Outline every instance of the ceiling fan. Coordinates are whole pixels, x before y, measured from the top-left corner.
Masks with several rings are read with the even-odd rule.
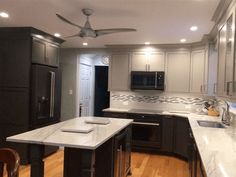
[[[113,33],[125,32],[129,32],[136,31],[136,29],[126,28],[120,28],[102,29],[94,30],[91,26],[90,22],[89,21],[89,16],[93,14],[93,10],[91,9],[85,8],[83,9],[82,10],[83,14],[87,17],[87,19],[84,26],[81,26],[74,23],[68,20],[62,16],[58,14],[56,14],[57,17],[64,22],[77,27],[80,29],[80,32],[76,34],[71,36],[66,36],[69,37],[90,37],[95,38],[102,35],[105,35]]]

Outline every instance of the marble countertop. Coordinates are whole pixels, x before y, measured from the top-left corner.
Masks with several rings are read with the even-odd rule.
[[[179,110],[173,111],[159,110],[143,109],[125,109],[111,108],[107,108],[102,110],[105,112],[110,112],[127,113],[135,113],[148,114],[152,114],[169,115],[174,115],[183,116],[185,117],[192,112],[188,111],[177,111]]]
[[[204,115],[200,115],[192,113],[188,114],[183,114],[177,111],[174,112],[164,111],[161,114],[158,110],[158,114],[165,115],[173,115],[180,116],[188,118],[198,150],[200,154],[201,159],[207,175],[207,177],[236,177],[236,167],[235,169],[236,163],[236,120],[232,121],[231,126],[224,126],[227,128],[212,128],[202,127],[198,125],[197,120],[201,120],[216,121],[221,122],[221,117],[216,117]],[[113,112],[111,111],[119,112],[129,112],[128,109],[124,111],[124,109],[119,110],[117,109],[109,108],[103,111]],[[149,114],[153,114],[152,110]],[[148,113],[145,111],[141,113]]]
[[[64,127],[79,125],[78,126],[89,125],[84,122],[86,121],[84,120],[89,119],[94,117],[80,117],[48,126],[37,129],[20,134],[9,137],[7,137],[7,141],[23,143],[36,144],[51,145],[77,148],[94,150],[110,138],[126,127],[132,123],[133,119],[122,119],[110,118],[110,123],[106,125],[92,124],[88,124],[94,126],[94,130],[88,133],[81,133],[65,132],[60,129]]]
[[[218,117],[207,116],[190,114],[188,117],[189,121],[198,150],[207,175],[207,177],[236,177],[236,167],[235,169],[236,161],[236,128],[234,124],[230,126],[224,126],[227,128],[210,128],[202,127],[198,125],[197,120],[203,120],[216,121],[221,122],[220,118]]]

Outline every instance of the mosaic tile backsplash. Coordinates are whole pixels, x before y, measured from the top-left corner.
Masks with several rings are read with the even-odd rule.
[[[123,94],[116,94],[116,93],[111,95],[111,101],[120,101],[124,102],[125,101],[143,103],[179,103],[187,105],[202,105],[205,101],[209,101],[209,99],[202,98],[198,97],[187,97],[169,96],[160,96],[156,95],[152,96],[146,95],[141,95]]]

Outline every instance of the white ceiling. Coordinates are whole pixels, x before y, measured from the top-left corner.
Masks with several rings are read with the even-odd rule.
[[[220,0],[0,0],[0,11],[4,11],[9,13],[10,17],[9,19],[0,18],[0,27],[13,26],[32,26],[42,30],[51,34],[58,32],[62,34],[62,37],[78,33],[79,29],[63,22],[57,18],[55,14],[58,13],[75,23],[83,26],[85,22],[85,18],[81,12],[81,8],[92,8],[94,12],[90,19],[93,29],[116,28],[133,28],[137,29],[137,32],[120,33],[101,36],[97,38],[90,38],[88,42],[90,44],[86,47],[103,47],[108,44],[142,44],[146,41],[149,41],[153,44],[179,43],[180,38],[186,38],[188,42],[195,42],[200,41],[203,35],[209,33],[214,24],[211,20],[211,18]],[[65,43],[63,43],[63,47],[82,47],[83,40],[78,37],[67,39]],[[191,32],[189,29],[192,25],[197,25],[200,29],[196,32]]]

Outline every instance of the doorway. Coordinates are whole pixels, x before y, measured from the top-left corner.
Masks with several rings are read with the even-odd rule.
[[[94,116],[103,116],[103,114],[102,110],[109,107],[110,99],[109,101],[110,94],[108,91],[108,66],[95,66],[95,90],[94,107]]]
[[[90,65],[80,63],[80,78],[79,82],[80,84],[79,88],[80,92],[79,95],[79,116],[88,116],[90,115],[91,103],[91,80],[92,66]]]

